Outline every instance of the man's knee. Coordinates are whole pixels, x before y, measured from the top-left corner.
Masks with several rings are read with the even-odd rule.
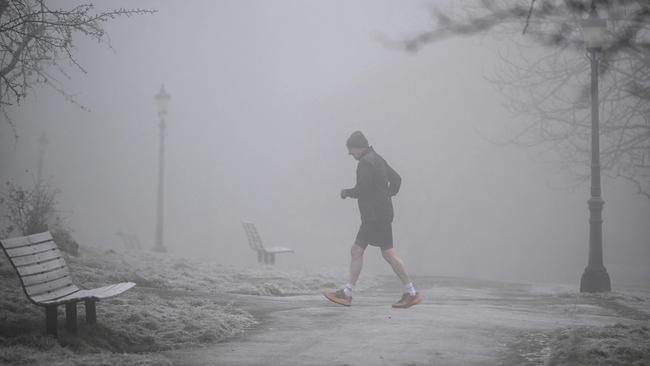
[[[389,262],[391,262],[399,259],[394,249],[392,248],[386,250],[382,250],[382,255],[385,260]]]
[[[353,259],[361,258],[362,257],[365,250],[365,248],[355,243],[355,244],[352,245],[351,250],[351,255]]]

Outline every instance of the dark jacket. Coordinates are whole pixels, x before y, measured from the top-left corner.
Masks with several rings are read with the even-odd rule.
[[[397,194],[400,188],[401,182],[401,178],[397,172],[389,166],[385,160],[370,147],[367,151],[359,160],[357,168],[357,181],[355,187],[345,191],[346,196],[358,199],[358,204],[362,222],[367,221],[385,221],[392,222],[394,214],[391,197]]]

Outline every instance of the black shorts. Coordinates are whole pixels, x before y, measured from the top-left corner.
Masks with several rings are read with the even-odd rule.
[[[361,223],[356,239],[355,244],[365,248],[369,245],[380,247],[383,250],[385,250],[393,248],[393,244],[392,223],[389,221],[367,221]]]

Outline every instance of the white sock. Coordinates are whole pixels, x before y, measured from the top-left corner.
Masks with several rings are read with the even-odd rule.
[[[405,287],[405,293],[409,293],[411,296],[415,296],[416,292],[415,288],[412,282],[410,283],[408,283]]]
[[[347,296],[351,296],[352,292],[352,285],[348,283],[348,284],[345,285],[343,289],[345,295]]]

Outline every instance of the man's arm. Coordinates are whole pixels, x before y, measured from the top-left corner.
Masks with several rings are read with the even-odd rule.
[[[344,198],[349,197],[358,199],[360,195],[362,195],[367,192],[371,182],[372,177],[372,173],[373,166],[368,162],[364,161],[360,161],[357,168],[357,181],[355,187],[348,189],[344,189],[341,193],[341,197]]]
[[[391,167],[387,164],[386,163],[387,169],[387,176],[389,183],[389,192],[391,196],[394,196],[399,192],[402,180],[400,175]]]

